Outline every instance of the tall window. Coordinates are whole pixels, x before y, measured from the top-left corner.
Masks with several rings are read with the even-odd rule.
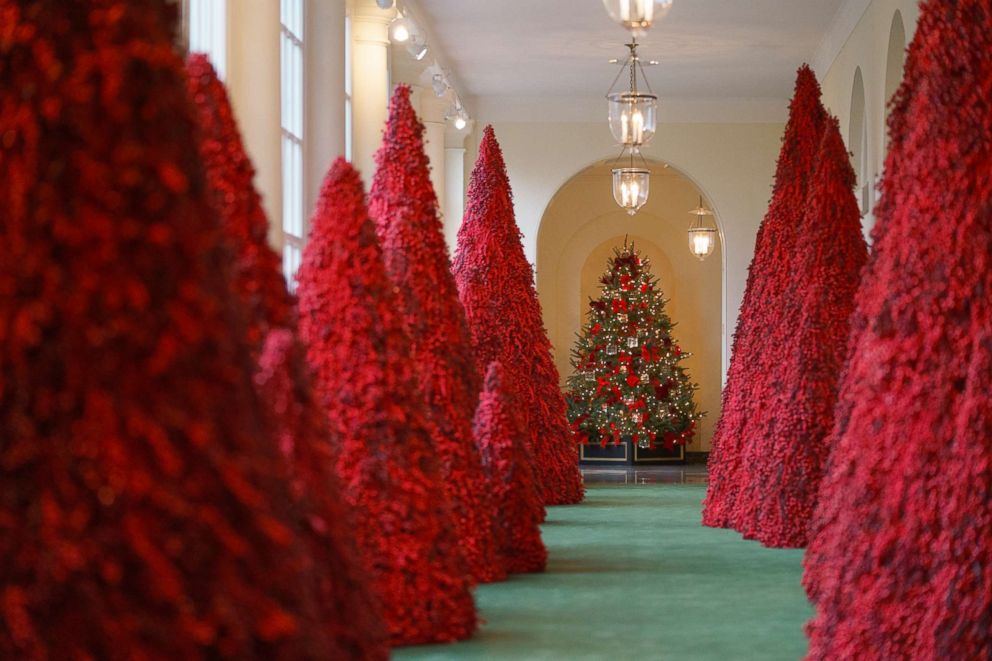
[[[304,83],[303,54],[303,0],[281,0],[281,107],[283,203],[282,224],[284,240],[283,257],[284,272],[291,289],[295,288],[294,277],[300,263],[304,240],[303,193],[303,169]]]
[[[189,48],[190,52],[197,52],[206,53],[221,79],[225,79],[226,69],[227,37],[226,32],[226,0],[189,0],[186,7],[188,19]]]

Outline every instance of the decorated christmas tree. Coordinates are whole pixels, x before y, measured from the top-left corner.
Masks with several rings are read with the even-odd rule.
[[[0,659],[233,658],[361,658],[361,645],[334,641],[319,589],[329,568],[316,567],[300,525],[314,513],[292,491],[293,470],[263,425],[253,387],[247,333],[232,298],[229,252],[206,186],[195,137],[195,116],[187,97],[182,62],[174,50],[175,5],[157,0],[95,0],[67,5],[59,0],[24,2],[0,0],[3,23],[0,51],[0,125],[4,126],[0,178],[0,553]]]
[[[572,351],[573,373],[568,380],[570,422],[578,438],[585,443],[618,444],[625,439],[645,449],[662,443],[667,449],[690,442],[700,416],[693,397],[696,388],[680,363],[688,356],[672,337],[673,323],[665,312],[665,300],[647,260],[635,248],[633,243],[625,243],[624,247],[615,251],[601,280],[602,295],[590,303],[589,317]]]
[[[376,155],[377,170],[369,194],[369,212],[375,222],[382,245],[387,272],[397,287],[415,363],[419,364],[420,386],[438,432],[434,438],[442,474],[442,482],[451,503],[461,546],[473,577],[480,582],[500,581],[506,575],[498,559],[492,532],[494,511],[490,493],[478,487],[484,480],[480,455],[472,435],[472,418],[479,398],[480,380],[465,316],[451,269],[423,140],[424,128],[410,104],[410,87],[400,84],[394,93],[382,145]]]
[[[337,160],[326,177],[311,224],[311,236],[297,277],[301,330],[320,399],[330,418],[336,469],[346,497],[355,514],[355,538],[372,575],[372,589],[381,602],[393,645],[457,640],[469,637],[476,628],[476,614],[471,592],[472,581],[458,542],[433,440],[437,434],[420,391],[420,366],[413,362],[399,302],[385,269],[374,225],[367,214],[360,176],[344,159]]]
[[[916,34],[907,52],[904,79],[893,100],[889,124],[890,141],[873,234],[873,248],[858,295],[852,323],[851,356],[842,379],[828,463],[806,558],[805,584],[817,614],[808,627],[810,659],[989,659],[992,655],[992,313],[992,176],[992,0],[923,1]]]
[[[535,482],[532,459],[525,444],[514,397],[508,390],[502,367],[498,362],[492,362],[487,371],[485,385],[475,417],[474,432],[486,466],[490,488],[497,506],[496,535],[502,563],[509,573],[541,572],[546,567],[547,552],[542,540],[539,524],[543,521],[545,512]]]
[[[716,425],[708,462],[709,478],[702,519],[704,526],[733,527],[737,495],[748,469],[744,457],[748,447],[764,430],[750,425],[756,409],[766,406],[770,395],[766,382],[767,363],[778,358],[768,347],[779,347],[791,333],[790,327],[778,324],[784,293],[792,284],[797,266],[794,247],[796,232],[806,208],[806,200],[826,117],[820,98],[821,92],[814,73],[806,64],[797,71],[795,90],[776,168],[774,187],[768,211],[759,228],[734,337],[732,355],[722,396],[721,413]]]
[[[867,248],[861,228],[860,215],[854,191],[855,176],[836,118],[827,121],[813,177],[806,212],[800,226],[797,247],[800,257],[794,274],[795,286],[788,290],[778,323],[790,329],[774,352],[778,359],[766,368],[770,387],[766,404],[755,411],[748,426],[761,430],[744,452],[746,466],[736,504],[735,528],[771,547],[804,547],[808,539],[808,529],[817,500],[823,468],[830,448],[826,439],[832,428],[839,376],[847,357],[851,315],[862,268],[867,259]]]
[[[481,366],[498,359],[504,366],[507,379],[518,396],[528,445],[533,457],[541,495],[545,505],[576,503],[582,501],[584,489],[578,463],[578,451],[568,427],[565,399],[559,385],[559,375],[551,354],[551,344],[544,327],[531,267],[526,259],[514,215],[511,191],[502,154],[492,127],[487,126],[481,143],[478,159],[470,179],[464,219],[458,233],[458,245],[452,267],[468,321],[477,360]]]

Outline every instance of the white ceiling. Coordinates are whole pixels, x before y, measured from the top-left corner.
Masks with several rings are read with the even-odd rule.
[[[609,20],[600,0],[414,0],[419,17],[426,22],[463,94],[476,97],[602,97],[617,71],[617,66],[606,61],[612,57],[624,57],[627,32]],[[675,0],[670,14],[643,39],[642,58],[660,60],[662,65],[648,68],[650,86],[663,98],[789,98],[797,66],[812,59],[844,0]]]

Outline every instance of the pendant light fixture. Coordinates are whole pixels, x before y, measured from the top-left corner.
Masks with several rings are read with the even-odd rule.
[[[705,207],[701,195],[698,207],[688,212],[696,217],[688,229],[688,237],[690,252],[698,259],[702,261],[714,251],[717,238],[717,229],[704,220],[708,216],[712,216],[713,212]]]
[[[611,132],[621,147],[616,163],[623,163],[625,155],[628,159],[625,164],[612,168],[614,201],[632,216],[646,203],[649,195],[650,171],[640,151],[641,147],[649,142],[655,134],[657,117],[657,96],[653,94],[645,76],[637,51],[637,41],[635,37],[627,45],[629,54],[623,63],[607,94],[609,109],[609,124]],[[614,88],[625,72],[629,72],[629,87],[626,91],[614,92]],[[638,73],[648,91],[642,91],[638,85]]]
[[[635,37],[626,45],[629,50],[629,54],[623,63],[607,95],[609,110],[609,125],[612,133],[617,142],[627,148],[638,148],[650,142],[656,131],[657,113],[657,97],[651,90],[637,52],[638,44]],[[629,74],[629,87],[626,91],[614,92],[613,88],[626,70]],[[638,71],[647,91],[638,88]]]
[[[641,36],[655,23],[663,18],[672,7],[673,0],[603,0],[604,6],[612,20],[629,30],[636,36]]]

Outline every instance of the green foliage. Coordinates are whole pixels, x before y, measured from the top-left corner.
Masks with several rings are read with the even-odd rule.
[[[673,323],[664,310],[666,301],[655,277],[650,272],[649,263],[630,242],[621,249],[616,249],[601,280],[602,290],[600,297],[591,301],[587,320],[572,351],[573,374],[568,378],[569,420],[575,433],[583,442],[616,443],[627,438],[641,447],[654,447],[656,440],[669,448],[690,442],[701,414],[697,409],[693,394],[699,385],[690,382],[688,372],[679,364],[691,354],[683,352],[672,336]]]

